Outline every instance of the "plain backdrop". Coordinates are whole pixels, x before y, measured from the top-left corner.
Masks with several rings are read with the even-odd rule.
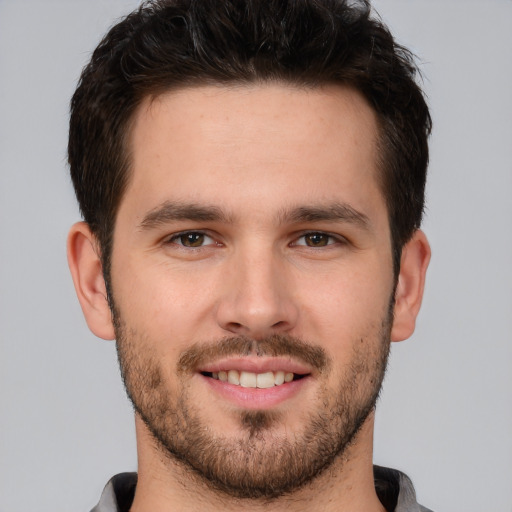
[[[512,512],[512,1],[379,0],[374,5],[399,39],[418,55],[434,120],[425,228],[434,250],[424,304],[413,339],[394,346],[377,416],[375,462],[406,471],[414,481],[420,502],[439,512]],[[0,512],[87,512],[96,503],[107,479],[117,472],[136,469],[133,415],[120,381],[113,343],[96,339],[85,326],[67,268],[64,246],[68,228],[79,216],[66,165],[68,105],[82,67],[101,36],[114,20],[137,5],[134,0],[33,1],[0,0]]]

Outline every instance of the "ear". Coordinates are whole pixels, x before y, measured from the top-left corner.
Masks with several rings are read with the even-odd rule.
[[[427,239],[425,235],[421,230],[417,230],[410,241],[404,246],[402,251],[400,271],[395,296],[394,317],[391,338],[392,341],[401,341],[410,337],[414,331],[415,327],[416,318],[420,309],[423,295],[426,273],[431,255],[430,247]]]
[[[72,226],[68,236],[67,247],[68,262],[78,299],[87,323],[91,331],[97,336],[104,339],[111,340],[115,337],[111,313],[108,302],[106,288],[103,276],[99,247],[96,239],[85,222],[79,222]]]

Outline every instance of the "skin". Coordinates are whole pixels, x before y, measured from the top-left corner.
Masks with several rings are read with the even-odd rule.
[[[112,291],[128,338],[136,341],[134,352],[158,365],[163,387],[172,397],[185,388],[188,404],[214,435],[233,441],[248,435],[239,418],[245,406],[219,392],[197,371],[178,373],[177,362],[190,345],[215,346],[223,337],[242,336],[257,341],[278,333],[306,340],[321,348],[330,362],[329,371],[319,372],[308,366],[309,375],[293,393],[276,403],[248,399],[246,409],[276,412],[278,420],[260,434],[262,443],[271,438],[293,439],[303,432],[306,419],[319,410],[317,396],[334,397],[358,355],[365,354],[369,368],[385,343],[410,337],[420,307],[430,250],[424,234],[419,230],[404,248],[395,296],[394,317],[383,342],[382,334],[395,284],[392,268],[390,231],[385,203],[377,181],[376,148],[377,126],[374,112],[356,91],[336,86],[305,90],[280,84],[237,87],[200,87],[175,91],[144,102],[136,113],[131,135],[132,175],[116,219],[112,259]],[[342,457],[338,457],[326,471],[291,495],[272,501],[230,499],[215,492],[179,464],[164,456],[139,413],[136,417],[140,478],[132,511],[209,510],[319,510],[383,511],[373,486],[372,461],[373,413],[370,414]],[[90,329],[105,340],[116,337],[106,297],[97,242],[83,222],[71,228],[67,252],[77,293]],[[162,206],[190,204],[215,208],[223,214],[212,221],[162,215]],[[292,357],[285,362],[266,355],[263,362],[251,353],[239,364],[307,364]],[[184,231],[207,235],[198,247],[184,247]],[[325,214],[318,219],[296,215],[299,208],[322,210]],[[362,391],[375,374],[369,370],[355,388]],[[332,211],[336,204],[336,218],[326,218],[325,211]]]

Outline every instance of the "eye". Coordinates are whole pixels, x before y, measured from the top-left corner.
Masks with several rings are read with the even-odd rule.
[[[172,243],[181,246],[189,248],[199,248],[207,245],[211,245],[216,244],[214,240],[203,232],[195,231],[189,231],[180,233],[173,236],[168,240],[168,243]]]
[[[294,245],[311,247],[314,248],[324,247],[330,245],[340,242],[340,240],[329,234],[321,232],[310,232],[312,233],[307,233],[298,238]]]

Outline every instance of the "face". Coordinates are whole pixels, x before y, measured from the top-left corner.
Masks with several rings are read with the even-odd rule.
[[[275,497],[308,483],[329,466],[340,461],[374,406],[384,373],[392,320],[393,279],[390,235],[386,206],[377,182],[376,121],[372,110],[356,92],[338,87],[305,90],[281,85],[263,85],[237,88],[205,87],[172,92],[142,104],[135,118],[131,138],[133,164],[130,183],[119,209],[114,236],[111,280],[119,355],[127,391],[159,450],[171,460],[197,470],[193,472],[219,490],[241,498]]]

